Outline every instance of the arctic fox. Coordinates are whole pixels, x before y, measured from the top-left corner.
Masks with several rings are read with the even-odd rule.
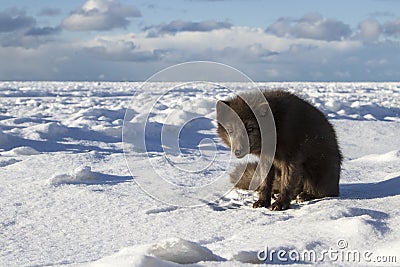
[[[229,147],[236,157],[241,158],[248,154],[261,155],[261,139],[270,137],[262,135],[254,112],[258,112],[258,106],[249,106],[245,99],[257,98],[263,95],[267,101],[275,122],[276,136],[276,147],[270,170],[264,170],[265,177],[259,177],[262,181],[256,189],[259,193],[259,199],[253,204],[253,208],[265,207],[275,211],[288,209],[291,201],[295,199],[298,203],[316,198],[335,197],[339,195],[339,182],[342,157],[333,126],[327,120],[323,113],[309,103],[295,95],[284,91],[266,91],[261,94],[251,93],[243,94],[224,101],[217,101],[217,118],[218,124],[217,133],[224,143]],[[243,189],[249,189],[250,182],[254,175],[259,175],[256,171],[257,164],[264,165],[260,163],[239,164],[230,176],[236,187]],[[234,121],[227,111],[227,107],[235,112],[240,120]],[[271,198],[279,192],[277,199],[271,204]]]

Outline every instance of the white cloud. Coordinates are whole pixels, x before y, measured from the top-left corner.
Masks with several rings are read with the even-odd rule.
[[[139,35],[135,37],[137,45],[144,48],[156,49],[161,47],[166,48],[173,48],[182,51],[188,50],[193,51],[203,51],[208,48],[215,50],[222,50],[228,47],[236,48],[247,54],[261,49],[276,52],[281,52],[289,50],[294,45],[298,45],[318,47],[329,47],[335,50],[342,50],[351,49],[360,45],[357,41],[338,41],[330,42],[322,40],[296,39],[292,38],[280,37],[271,34],[265,33],[260,28],[240,27],[231,27],[233,28],[216,30],[209,32],[182,32],[178,33],[174,36],[161,36],[154,38],[149,38]]]
[[[103,35],[87,41],[64,43],[60,43],[56,46],[52,43],[42,45],[35,49],[25,50],[16,48],[0,49],[0,56],[6,60],[14,58],[13,63],[6,66],[0,66],[0,78],[16,79],[22,72],[26,80],[38,77],[45,79],[75,79],[96,80],[102,74],[107,74],[107,79],[144,79],[163,67],[191,60],[212,60],[228,64],[238,68],[257,80],[303,80],[312,79],[316,73],[321,73],[320,79],[326,78],[333,73],[338,64],[338,57],[342,65],[344,56],[358,50],[363,43],[354,40],[336,41],[329,41],[280,37],[266,33],[261,28],[241,27],[232,27],[228,29],[220,29],[207,32],[179,32],[174,35],[162,35],[149,38],[146,32],[138,34],[110,35]]]
[[[30,43],[29,50],[18,47],[0,47],[0,57],[10,64],[0,65],[0,79],[52,79],[95,80],[105,75],[106,79],[117,80],[125,79],[136,80],[143,80],[164,67],[190,60],[210,60],[228,64],[241,70],[256,80],[289,81],[303,81],[380,80],[384,81],[398,79],[393,70],[400,69],[400,49],[395,38],[384,39],[389,33],[383,34],[386,26],[373,20],[367,20],[360,23],[359,28],[352,33],[348,34],[348,26],[339,21],[326,19],[318,15],[308,15],[297,20],[281,19],[273,23],[266,32],[261,28],[237,26],[220,27],[216,24],[199,24],[186,22],[171,30],[172,34],[157,34],[150,37],[149,33],[154,27],[142,32],[117,35],[110,33],[97,34],[94,38],[89,35],[86,40],[78,41],[74,40],[49,43],[42,42],[32,48],[34,37],[38,40],[46,38],[47,28],[40,28],[37,32],[41,36],[24,36],[23,48]],[[109,13],[110,1],[87,1],[81,9],[96,16]],[[330,31],[334,37],[326,37]],[[120,15],[130,14],[120,11]]]
[[[62,24],[63,28],[73,31],[105,31],[117,28],[123,28],[130,24],[130,18],[138,17],[142,16],[140,12],[135,6],[125,6],[121,4],[116,0],[87,0],[85,4],[79,9],[63,20]]]
[[[280,18],[275,22],[270,25],[267,29],[266,32],[277,35],[277,36],[282,37],[289,37],[291,34],[291,25],[290,20],[282,18]]]
[[[315,73],[319,73],[321,79],[334,72],[328,68],[333,62],[337,68],[338,55],[346,55],[360,48],[363,44],[357,40],[329,41],[280,37],[266,33],[261,28],[239,27],[233,27],[228,29],[221,29],[208,32],[179,32],[174,35],[162,35],[149,38],[146,33],[134,35],[130,34],[117,36],[102,36],[83,44],[93,56],[104,59],[142,62],[146,61],[153,62],[166,66],[190,60],[208,60],[217,61],[235,66],[244,71],[256,79],[289,80],[301,80],[315,78]],[[327,72],[320,71],[321,65],[325,68]]]
[[[303,38],[307,38],[320,40],[333,41],[337,41],[347,37],[351,34],[350,26],[345,24],[342,22],[335,19],[324,18],[317,14],[311,14],[303,17],[294,27],[294,32],[296,37]]]
[[[381,26],[378,21],[370,19],[362,21],[359,25],[359,31],[358,35],[361,40],[372,42],[372,41],[376,41],[379,39],[381,32]]]
[[[286,37],[301,38],[318,40],[331,41],[339,41],[350,36],[352,32],[349,25],[335,19],[327,18],[322,17],[320,14],[315,13],[311,13],[305,15],[298,20],[294,20],[282,18],[278,20],[267,28],[266,32],[282,37]]]
[[[140,62],[151,61],[160,59],[162,55],[162,51],[158,50],[151,51],[147,50],[139,50],[133,41],[127,38],[114,40],[107,38],[97,38],[90,44],[85,45],[84,51],[89,55],[98,58],[105,60],[116,61],[131,61]]]
[[[384,30],[385,34],[392,36],[399,36],[400,34],[400,18],[395,20],[387,22],[384,25]]]

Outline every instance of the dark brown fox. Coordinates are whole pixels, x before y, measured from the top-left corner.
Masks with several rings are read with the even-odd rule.
[[[291,200],[295,199],[299,202],[326,197],[337,197],[339,193],[339,182],[342,157],[333,126],[329,123],[323,113],[309,103],[295,95],[284,91],[267,91],[263,92],[268,104],[275,122],[276,134],[276,148],[271,168],[265,177],[259,177],[262,181],[256,190],[259,192],[259,199],[253,204],[253,208],[266,207],[272,210],[284,210],[289,208]],[[225,144],[229,146],[236,157],[241,158],[250,153],[260,157],[261,151],[261,131],[255,115],[259,106],[251,106],[252,101],[246,101],[252,97],[259,98],[261,94],[248,93],[223,101],[218,101],[217,106],[218,134]],[[239,164],[230,176],[236,187],[243,189],[249,189],[250,182],[254,175],[259,173],[255,171],[258,163],[248,163],[247,165]],[[240,120],[235,122],[226,110],[227,106],[235,112]],[[280,193],[275,202],[271,205],[271,197],[276,193]],[[237,123],[245,126],[238,127]],[[247,137],[245,142],[243,136]]]

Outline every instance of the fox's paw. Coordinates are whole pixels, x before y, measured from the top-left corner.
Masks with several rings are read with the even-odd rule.
[[[309,194],[305,192],[301,192],[301,193],[297,195],[296,199],[296,203],[303,203],[303,202],[311,200],[315,198],[315,197],[310,194]]]
[[[282,201],[282,200],[278,198],[269,208],[271,211],[278,211],[287,210],[289,207],[290,203],[285,201]]]
[[[253,205],[253,208],[260,208],[264,207],[266,208],[270,207],[271,203],[270,201],[264,200],[260,200],[256,201]]]

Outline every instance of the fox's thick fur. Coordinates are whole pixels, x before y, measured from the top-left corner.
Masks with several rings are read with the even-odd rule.
[[[273,210],[283,210],[289,208],[290,201],[294,199],[300,202],[316,198],[335,197],[339,195],[339,187],[340,169],[342,158],[333,126],[327,120],[323,113],[309,103],[293,94],[283,91],[266,91],[262,93],[267,100],[275,122],[277,144],[272,166],[268,173],[267,177],[258,177],[263,181],[257,189],[259,193],[259,199],[252,207],[267,207]],[[243,99],[251,98],[251,92],[244,95],[234,97],[225,101],[218,101],[217,106],[218,134],[225,144],[229,146],[238,158],[250,153],[260,157],[261,151],[261,132],[254,113],[258,106],[250,107]],[[237,188],[249,189],[250,182],[254,175],[259,175],[256,171],[257,163],[248,163],[244,165],[240,163],[231,174],[231,180]],[[248,147],[243,149],[242,140],[236,139],[235,129],[226,129],[221,125],[230,125],[225,119],[231,120],[223,106],[228,106],[237,114],[246,128],[248,139]],[[271,205],[271,197],[275,193],[280,193],[275,202]]]

